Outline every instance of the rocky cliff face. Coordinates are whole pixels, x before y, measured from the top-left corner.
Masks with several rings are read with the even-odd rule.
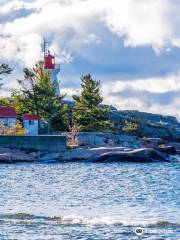
[[[176,118],[171,116],[165,116],[158,114],[147,113],[143,112],[133,111],[120,111],[113,109],[111,112],[112,121],[114,122],[115,130],[117,134],[127,134],[121,129],[125,126],[125,121],[136,123],[138,125],[138,129],[135,131],[128,132],[128,134],[133,135],[140,137],[162,138],[169,141],[173,141],[180,142],[180,124]]]
[[[88,132],[81,132],[77,134],[77,141],[79,146],[97,147],[100,146],[120,146],[128,148],[141,148],[143,145],[139,140],[138,138],[134,136],[124,135],[118,135],[110,133],[92,132],[86,133]]]
[[[180,124],[176,118],[172,116],[166,116],[159,114],[155,114],[131,110],[119,111],[113,106],[103,105],[100,106],[103,107],[109,107],[111,112],[111,118],[114,124],[115,129],[115,133],[121,135],[130,135],[139,137],[156,138],[161,138],[168,141],[176,142],[180,142]],[[121,129],[125,126],[125,121],[136,123],[138,126],[138,130],[133,132],[125,132]],[[70,106],[71,108],[75,105],[73,101],[66,101],[64,102]]]

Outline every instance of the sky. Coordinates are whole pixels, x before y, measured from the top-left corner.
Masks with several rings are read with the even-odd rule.
[[[5,62],[14,68],[13,74],[9,77],[4,79],[4,86],[2,90],[5,95],[9,95],[9,89],[18,87],[15,79],[23,79],[23,73],[22,71],[25,66],[32,67],[38,60],[42,59],[42,47],[43,37],[49,41],[49,47],[51,51],[56,57],[56,61],[61,64],[61,72],[59,76],[61,91],[67,94],[67,98],[71,98],[72,94],[80,94],[80,76],[90,73],[93,78],[101,81],[101,92],[104,98],[104,103],[113,105],[119,109],[137,110],[142,111],[168,115],[174,115],[180,119],[180,16],[180,0],[174,0],[55,0],[34,0],[30,1],[26,0],[0,0],[0,63]]]

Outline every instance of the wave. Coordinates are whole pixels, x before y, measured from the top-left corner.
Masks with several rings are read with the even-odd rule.
[[[18,213],[14,214],[4,214],[0,215],[0,224],[6,223],[21,224],[19,223],[26,224],[49,224],[70,225],[120,225],[126,227],[139,227],[137,226],[146,227],[153,227],[151,228],[158,227],[180,227],[180,223],[176,223],[168,221],[162,220],[164,221],[150,222],[130,222],[132,221],[124,222],[119,220],[111,217],[95,218],[87,218],[79,216],[72,215],[67,217],[61,217],[63,216],[58,217],[56,216],[52,217],[44,216],[39,216],[33,215],[26,213]]]

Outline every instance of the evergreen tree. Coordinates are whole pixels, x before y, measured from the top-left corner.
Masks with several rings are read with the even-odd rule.
[[[47,121],[53,130],[64,130],[68,129],[68,107],[63,102],[64,95],[57,94],[56,91],[57,85],[51,82],[50,73],[45,72],[43,67],[43,63],[39,63],[32,69],[24,68],[24,80],[18,80],[20,85],[20,89],[18,92],[17,90],[13,91],[12,96],[14,99],[14,105],[18,113],[21,114],[26,112],[33,113],[40,115],[41,119]]]
[[[8,66],[8,65],[3,63],[3,64],[0,65],[0,80],[2,80],[1,76],[4,75],[12,74],[10,73],[14,70]],[[0,83],[0,87],[4,84]]]
[[[14,70],[8,66],[8,65],[3,63],[3,64],[0,65],[0,75],[4,75],[11,74],[11,72]]]
[[[3,63],[3,64],[0,65],[0,80],[2,80],[1,76],[11,74],[11,72],[14,70],[8,66],[9,65]],[[1,95],[0,98],[0,106],[6,106],[10,105],[10,99],[2,97]],[[0,83],[0,87],[4,84]]]
[[[99,87],[100,82],[92,79],[91,75],[90,74],[88,75],[82,76],[81,81],[82,79],[82,91],[80,96],[72,96],[75,101],[75,105],[73,111],[73,120],[77,125],[81,131],[93,132],[94,131],[109,131],[110,129],[110,125],[109,116],[110,118],[109,108],[101,106],[99,105],[102,103],[103,99],[100,94]]]

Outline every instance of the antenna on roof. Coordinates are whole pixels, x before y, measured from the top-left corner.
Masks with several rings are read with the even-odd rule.
[[[47,38],[43,38],[43,47],[44,59],[46,55],[47,57],[49,49],[48,48],[49,46],[47,45],[49,45],[47,40],[45,39]]]

